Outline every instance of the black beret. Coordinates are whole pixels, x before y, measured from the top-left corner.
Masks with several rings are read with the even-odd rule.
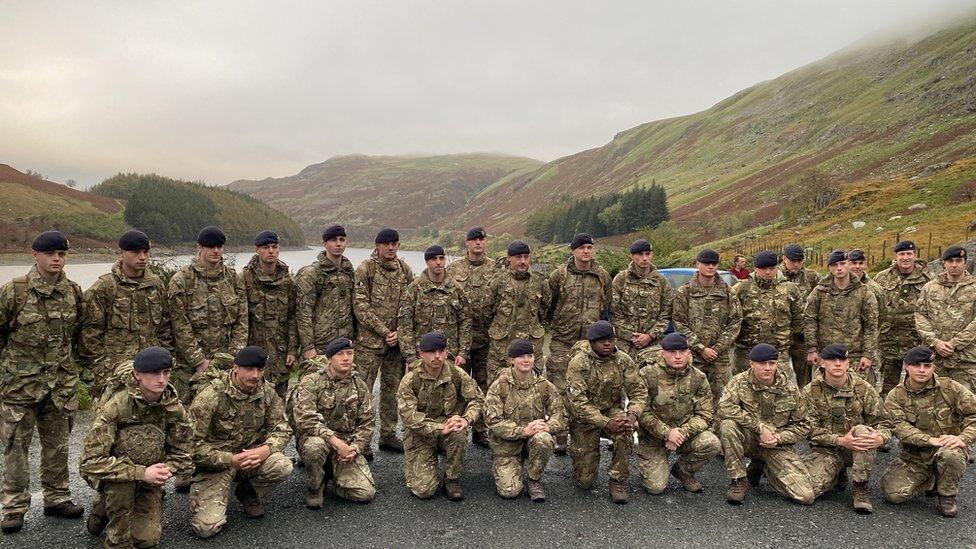
[[[923,346],[917,346],[907,351],[902,363],[916,365],[914,364],[933,363],[933,354],[930,348]]]
[[[863,251],[859,249],[854,249],[848,252],[846,256],[849,261],[865,261],[866,259]]]
[[[164,348],[156,346],[152,346],[141,350],[136,354],[133,363],[133,369],[137,372],[143,373],[156,371],[171,368],[173,367],[173,358],[171,352]]]
[[[323,243],[339,236],[345,237],[347,236],[344,228],[337,224],[329,227],[323,232],[322,237]]]
[[[482,238],[487,238],[487,233],[482,227],[478,226],[469,229],[466,235],[466,240],[472,240]]]
[[[397,231],[393,229],[389,228],[384,228],[379,231],[374,239],[374,243],[377,244],[392,243],[399,242],[399,235]]]
[[[437,331],[433,331],[422,335],[418,347],[420,351],[427,352],[442,350],[447,348],[447,337],[443,332]]]
[[[785,246],[783,252],[784,257],[794,261],[802,261],[805,257],[805,252],[802,246],[795,244],[790,244]]]
[[[570,244],[570,249],[573,250],[581,246],[588,244],[592,245],[594,243],[592,236],[586,233],[579,233],[574,236]]]
[[[508,245],[507,250],[507,254],[509,257],[514,256],[526,254],[530,254],[530,248],[527,243],[521,240],[514,240]]]
[[[685,350],[689,349],[689,345],[686,337],[682,333],[674,332],[667,335],[662,339],[661,344],[662,349],[668,351]]]
[[[897,243],[894,248],[894,252],[908,251],[912,251],[917,250],[917,248],[914,242],[909,240],[905,240]]]
[[[424,253],[424,260],[427,261],[435,258],[438,256],[444,256],[445,252],[442,246],[438,245],[434,245],[427,248]]]
[[[130,230],[122,235],[118,241],[118,248],[124,251],[132,251],[149,250],[151,246],[148,236],[143,232],[136,230]]]
[[[819,353],[820,358],[825,360],[846,359],[849,355],[847,346],[842,344],[828,344]]]
[[[960,246],[951,246],[945,250],[941,258],[944,261],[948,259],[956,258],[967,259],[967,250]]]
[[[347,349],[352,349],[353,345],[350,339],[345,337],[338,337],[328,343],[324,351],[326,358],[330,358],[340,351]]]
[[[635,254],[645,252],[649,252],[653,251],[652,245],[648,240],[644,239],[638,239],[633,242],[630,246],[629,251],[630,254]]]
[[[40,233],[34,240],[31,247],[33,251],[44,252],[66,250],[70,249],[67,237],[59,231],[55,230],[51,230]]]
[[[775,267],[777,264],[777,258],[775,253],[765,249],[757,254],[754,260],[754,266],[758,268],[762,268]]]
[[[615,335],[615,331],[613,326],[609,321],[601,320],[593,323],[587,328],[586,337],[587,341],[594,341],[610,337]]]
[[[260,233],[255,237],[254,244],[256,246],[263,246],[271,244],[279,244],[279,236],[274,232],[270,230],[265,230]]]
[[[534,347],[530,341],[523,339],[515,339],[509,346],[507,352],[509,358],[515,358],[530,354],[534,354]]]
[[[222,230],[215,226],[209,226],[202,229],[199,233],[197,239],[198,244],[205,247],[216,247],[223,246],[226,241],[226,237]]]
[[[719,263],[720,258],[718,253],[714,250],[710,249],[703,249],[697,254],[696,261],[701,262],[699,263],[715,264]]]
[[[259,367],[263,368],[266,364],[268,359],[268,354],[261,346],[247,346],[238,351],[234,359],[234,363],[239,366],[246,367]]]
[[[841,249],[831,251],[827,258],[827,266],[831,265],[841,261],[847,261],[846,253]]]
[[[748,360],[756,362],[765,362],[779,359],[779,353],[777,349],[771,345],[765,343],[761,343],[752,347],[748,355]]]

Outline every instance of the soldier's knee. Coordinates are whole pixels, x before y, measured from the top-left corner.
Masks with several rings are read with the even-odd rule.
[[[498,495],[504,498],[509,499],[517,498],[521,495],[523,488],[521,481],[517,479],[511,479],[508,481],[500,481],[496,482],[496,491]]]
[[[869,435],[871,431],[870,428],[864,425],[857,425],[853,427],[853,434],[856,436],[862,436]]]
[[[883,496],[886,502],[897,505],[906,502],[910,497],[908,490],[900,488],[892,488],[888,486],[883,486]]]
[[[220,533],[221,530],[226,521],[222,520],[216,523],[213,523],[195,519],[191,523],[192,529],[197,536],[202,539],[207,539],[215,536]]]
[[[408,487],[411,493],[416,497],[420,499],[429,499],[433,496],[437,489],[437,484],[436,480],[432,482],[416,482],[408,483]]]
[[[667,476],[658,476],[644,476],[643,481],[643,486],[647,492],[653,495],[659,495],[665,491],[667,484]]]
[[[721,451],[722,447],[721,442],[716,435],[709,431],[705,431],[697,436],[698,447],[700,448],[700,452],[711,455],[716,455]]]
[[[742,438],[740,430],[735,421],[728,419],[724,419],[719,422],[718,431],[717,435],[722,442],[733,438],[737,439]]]
[[[816,498],[814,488],[811,482],[806,482],[801,485],[794,487],[793,499],[798,503],[802,505],[812,505]]]
[[[310,436],[303,439],[301,446],[302,457],[304,461],[313,461],[322,460],[328,452],[328,445],[322,438],[315,436]]]
[[[279,452],[273,454],[266,460],[264,469],[261,474],[270,482],[281,482],[290,477],[293,471],[293,466],[290,458]]]
[[[951,470],[964,470],[968,462],[967,458],[964,452],[956,449],[950,450],[940,449],[936,454],[936,459],[939,464],[944,467]]]
[[[535,434],[529,439],[529,443],[531,446],[553,450],[555,446],[555,439],[550,433],[544,432],[540,432]]]
[[[347,500],[359,503],[370,503],[375,497],[375,488],[372,486],[360,486],[362,487],[346,488],[345,491],[344,496]]]

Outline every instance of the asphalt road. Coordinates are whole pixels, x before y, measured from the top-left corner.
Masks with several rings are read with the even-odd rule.
[[[828,494],[809,507],[792,504],[775,493],[764,480],[759,489],[750,491],[744,506],[732,507],[723,499],[728,482],[721,461],[711,462],[699,475],[707,490],[702,494],[685,493],[673,478],[664,494],[652,497],[643,491],[633,463],[629,505],[615,505],[608,500],[605,471],[608,455],[605,451],[598,486],[588,493],[577,489],[570,477],[570,458],[554,456],[544,478],[549,500],[537,505],[524,498],[506,501],[495,495],[488,449],[470,446],[462,482],[468,497],[462,502],[450,502],[439,495],[425,502],[412,497],[403,484],[402,455],[378,452],[372,468],[379,489],[374,503],[363,505],[330,499],[320,512],[304,508],[306,470],[297,467],[292,477],[266,498],[266,517],[256,520],[246,519],[231,495],[228,522],[220,536],[203,542],[191,534],[188,496],[170,493],[166,496],[163,547],[327,547],[340,546],[383,547],[641,546],[665,544],[671,547],[729,546],[778,547],[836,546],[841,547],[960,547],[976,545],[976,483],[968,470],[961,485],[960,516],[945,520],[936,512],[936,499],[921,497],[898,507],[883,503],[877,482],[891,454],[881,454],[873,479],[874,515],[858,516],[850,508],[850,492]],[[23,532],[0,537],[2,548],[100,548],[103,539],[90,536],[84,529],[84,521],[43,517],[39,482],[36,475],[37,451],[36,437],[31,459],[35,472],[32,479],[33,501]],[[89,507],[93,493],[76,473],[78,454],[89,417],[80,416],[70,442],[73,501]],[[294,456],[293,444],[285,451]]]

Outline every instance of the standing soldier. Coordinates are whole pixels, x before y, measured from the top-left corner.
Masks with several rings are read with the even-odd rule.
[[[517,498],[523,491],[523,460],[525,463],[526,485],[529,498],[534,502],[544,502],[546,497],[541,480],[543,472],[554,450],[554,435],[563,433],[567,428],[564,400],[551,382],[538,375],[534,368],[534,349],[531,342],[520,338],[509,345],[508,354],[513,366],[504,370],[492,384],[485,398],[484,410],[485,420],[492,432],[491,442],[493,469],[497,493],[504,498]]]
[[[296,310],[297,328],[303,359],[309,359],[324,351],[329,342],[339,337],[355,339],[355,318],[353,312],[353,302],[355,283],[355,273],[353,265],[343,254],[346,248],[346,233],[343,227],[334,225],[327,228],[322,235],[324,250],[318,254],[317,260],[310,265],[300,268],[296,275],[298,302]]]
[[[676,331],[685,335],[693,352],[693,363],[706,374],[713,397],[713,405],[716,406],[727,382],[730,360],[728,352],[739,333],[742,317],[742,311],[729,286],[716,274],[720,255],[713,250],[705,249],[698,253],[696,264],[697,273],[677,290],[673,304],[672,317]]]
[[[356,285],[355,289],[354,310],[359,326],[356,342],[359,372],[371,393],[376,379],[380,374],[380,427],[379,448],[386,451],[403,452],[403,443],[396,436],[397,415],[396,394],[398,385],[404,374],[405,364],[397,332],[397,319],[399,302],[407,286],[413,279],[412,271],[405,261],[396,255],[400,245],[398,233],[392,229],[386,228],[379,231],[374,240],[375,248],[371,256],[359,265],[355,274]]]
[[[79,347],[83,365],[91,371],[93,381],[89,391],[94,402],[98,400],[117,364],[131,358],[141,349],[152,346],[172,348],[173,343],[168,309],[166,287],[160,278],[147,270],[151,246],[149,238],[141,231],[131,230],[122,235],[118,240],[119,256],[110,273],[101,276],[85,293],[85,312]]]
[[[801,291],[804,302],[819,281],[819,276],[816,271],[804,267],[805,253],[803,246],[795,244],[790,244],[784,247],[781,267],[780,271],[787,281],[795,283]],[[802,332],[794,334],[790,352],[790,361],[795,373],[798,387],[804,387],[810,382],[812,375],[812,366],[807,362],[808,348],[804,341],[804,336]]]
[[[422,362],[404,376],[399,386],[397,396],[400,416],[404,424],[404,470],[407,487],[414,496],[423,499],[431,498],[438,486],[437,469],[439,451],[445,455],[443,484],[446,498],[453,501],[464,500],[464,492],[459,482],[466,450],[468,429],[482,412],[483,396],[473,379],[447,359],[448,340],[440,331],[423,334],[418,345]]]
[[[644,239],[638,239],[632,243],[629,249],[632,261],[626,270],[619,272],[613,279],[611,285],[610,320],[614,325],[620,341],[619,347],[636,360],[639,352],[654,344],[658,344],[670,324],[672,303],[674,292],[667,280],[659,273],[652,262],[653,250],[650,242]]]
[[[850,354],[851,365],[859,376],[865,379],[873,386],[877,386],[877,372],[873,367],[877,354],[878,322],[878,302],[873,292],[849,272],[845,251],[835,250],[829,254],[827,262],[831,273],[821,281],[808,296],[804,311],[805,343],[808,347],[807,362],[811,364],[819,364],[819,348],[836,342],[846,346]]]
[[[760,343],[767,343],[776,347],[779,353],[779,365],[792,381],[795,377],[793,368],[790,363],[789,351],[796,333],[802,333],[805,297],[796,284],[788,281],[776,270],[777,260],[773,251],[760,251],[754,259],[754,273],[733,287],[732,292],[742,309],[742,323],[732,351],[732,363],[733,375],[749,370],[748,352],[751,348]]]
[[[79,334],[84,307],[82,290],[63,271],[69,247],[68,239],[59,231],[46,231],[37,236],[32,244],[32,257],[35,263],[26,276],[17,277],[0,288],[0,422],[4,463],[3,480],[0,486],[0,504],[4,513],[0,528],[5,534],[20,531],[31,501],[28,456],[35,425],[41,442],[41,482],[45,515],[79,519],[85,510],[71,501],[68,467],[68,438],[73,414],[78,406],[76,387],[79,377],[72,355],[75,342]]]
[[[596,477],[600,458],[600,437],[609,438],[613,443],[612,457],[608,470],[610,498],[614,503],[623,504],[628,502],[629,459],[633,446],[633,434],[647,402],[647,391],[634,362],[627,353],[617,349],[613,325],[607,321],[597,321],[588,328],[585,339],[574,346],[575,354],[570,362],[568,376],[568,395],[570,416],[572,476],[581,489],[590,490]]]
[[[933,489],[937,492],[939,511],[945,517],[955,517],[958,512],[956,499],[959,481],[965,470],[970,447],[976,440],[976,397],[963,385],[951,379],[935,375],[932,351],[926,347],[914,347],[904,357],[905,379],[886,396],[885,404],[894,426],[894,433],[900,440],[901,452],[891,463],[882,478],[882,487],[888,503],[900,504],[917,495]]]
[[[105,547],[153,547],[159,544],[162,530],[163,484],[177,472],[188,469],[192,464],[192,431],[185,411],[174,388],[168,383],[173,366],[172,354],[164,348],[153,346],[139,351],[130,363],[132,378],[137,382],[117,392],[97,410],[85,440],[80,461],[80,473],[103,494],[105,510],[108,526]],[[100,532],[104,525],[103,521],[95,530]]]

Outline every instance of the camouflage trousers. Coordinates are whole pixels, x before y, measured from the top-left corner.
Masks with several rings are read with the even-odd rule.
[[[483,394],[487,392],[488,384],[487,379],[487,366],[488,360],[489,348],[487,345],[477,348],[473,348],[469,350],[469,358],[463,368],[475,381],[481,390]],[[487,435],[488,429],[483,418],[480,414],[473,426],[474,430]]]
[[[629,459],[634,445],[632,433],[618,434],[611,434],[602,429],[596,429],[589,425],[573,422],[570,427],[570,434],[572,441],[570,448],[570,453],[572,461],[572,476],[580,488],[585,489],[591,488],[597,476],[600,459],[600,437],[606,438],[612,441],[614,445],[611,460],[608,469],[609,480],[625,482],[629,479]],[[611,418],[615,412],[611,412],[606,415]]]
[[[414,496],[424,499],[431,498],[439,486],[438,463],[438,449],[444,452],[444,478],[457,481],[460,477],[468,442],[467,431],[430,437],[407,430],[404,436],[404,470],[406,485]]]
[[[489,344],[486,371],[486,379],[489,386],[503,369],[509,367],[507,351],[510,343],[519,337],[512,336],[504,339],[492,339]],[[544,338],[538,338],[524,337],[533,343],[535,359],[535,369],[541,373],[544,364],[543,357],[543,348]]]
[[[873,360],[871,366],[863,370],[859,369],[859,362],[863,355],[860,354],[856,355],[850,355],[850,369],[859,377],[866,381],[877,390],[880,386],[881,380],[881,368],[880,361],[872,357],[867,357]]]
[[[853,451],[840,447],[833,448],[815,446],[810,455],[804,456],[810,478],[813,484],[815,497],[819,497],[835,487],[841,472],[847,468],[851,467],[850,480],[854,482],[866,482],[870,479],[876,457],[876,450],[864,451]],[[869,430],[866,426],[858,425],[853,428],[856,436],[868,434]]]
[[[763,471],[771,486],[779,493],[797,502],[810,503],[815,499],[813,484],[803,460],[794,450],[792,446],[782,446],[775,448],[764,448],[759,446],[758,435],[744,429],[732,420],[727,419],[720,422],[719,436],[722,445],[727,473],[730,479],[742,478],[746,476],[744,458],[759,459],[764,463]]]
[[[968,452],[956,449],[950,450],[939,448],[928,462],[901,455],[892,461],[882,477],[881,483],[886,501],[897,504],[901,503],[934,487],[941,496],[957,496],[959,481],[966,469]]]
[[[235,482],[248,482],[259,498],[264,496],[275,486],[288,479],[293,469],[291,460],[282,453],[278,452],[270,455],[261,466],[249,471],[239,471],[232,469],[217,471],[199,471],[194,475],[190,496],[190,505],[192,513],[191,525],[196,534],[202,538],[209,538],[219,533],[227,518],[227,507],[231,484]]]
[[[555,439],[550,433],[540,432],[527,439],[517,441],[501,440],[493,437],[491,441],[492,457],[492,470],[495,480],[496,490],[499,495],[506,498],[516,498],[523,492],[523,462],[525,466],[525,474],[530,480],[537,481],[541,480],[543,472],[554,451],[555,445]]]
[[[344,463],[338,460],[334,448],[320,437],[314,436],[302,437],[296,446],[300,457],[305,464],[308,477],[308,485],[310,489],[318,489],[326,479],[326,466],[329,470],[328,476],[332,481],[335,494],[344,499],[357,502],[367,502],[372,501],[375,495],[375,483],[366,459],[360,454],[350,463]]]
[[[546,360],[545,369],[546,377],[556,388],[559,394],[565,399],[567,391],[567,375],[569,362],[572,358],[570,352],[575,342],[566,343],[555,339],[550,340],[550,353]]]
[[[900,339],[896,338],[892,340],[890,336],[881,336],[888,339],[879,346],[880,362],[879,366],[881,381],[880,394],[883,400],[888,392],[901,382],[903,369],[903,359],[909,349],[920,344],[916,333],[909,337],[902,336]],[[903,341],[899,345],[898,341]]]
[[[171,375],[171,383],[174,387],[181,402],[184,406],[188,408],[196,393],[192,380],[196,372],[195,368],[178,362],[173,369]]]
[[[4,473],[0,493],[0,505],[5,513],[26,513],[31,502],[28,456],[35,426],[40,440],[40,472],[44,506],[55,506],[70,499],[68,460],[68,441],[71,420],[70,414],[58,408],[48,396],[39,402],[32,404],[0,403],[0,436],[3,442]]]
[[[105,548],[124,547],[149,548],[159,544],[162,530],[162,490],[142,482],[100,482],[100,489],[103,494],[100,498],[104,505],[108,523],[106,529]]]
[[[960,362],[956,361],[952,362],[942,362],[936,359],[936,374],[943,377],[947,377],[960,383],[970,391],[976,393],[976,363]]]
[[[790,347],[789,352],[792,367],[795,374],[797,386],[803,388],[813,380],[813,365],[807,361],[807,346],[803,340],[798,341],[794,340]]]
[[[636,450],[637,458],[637,467],[641,474],[645,489],[652,494],[661,494],[667,486],[670,469],[668,459],[671,452],[658,440],[650,441],[639,435],[639,442]],[[676,465],[686,473],[693,474],[702,468],[721,451],[721,444],[718,438],[711,432],[707,430],[688,440],[677,448],[678,459]]]
[[[380,427],[379,433],[381,440],[395,438],[398,419],[396,396],[400,381],[405,373],[405,365],[404,358],[398,347],[388,348],[384,351],[378,352],[372,349],[356,350],[356,365],[359,374],[364,379],[368,390],[372,393],[375,382],[378,376],[380,380],[379,417]]]
[[[732,371],[731,376],[750,369],[748,355],[750,348],[733,346],[731,352],[731,365]],[[779,357],[777,363],[777,367],[786,374],[793,383],[796,383],[796,375],[793,367],[788,349],[779,349]]]
[[[704,373],[709,383],[713,398],[713,409],[717,410],[719,400],[729,380],[730,357],[728,352],[719,353],[718,357],[712,362],[706,362],[697,352],[692,353],[694,365]]]

